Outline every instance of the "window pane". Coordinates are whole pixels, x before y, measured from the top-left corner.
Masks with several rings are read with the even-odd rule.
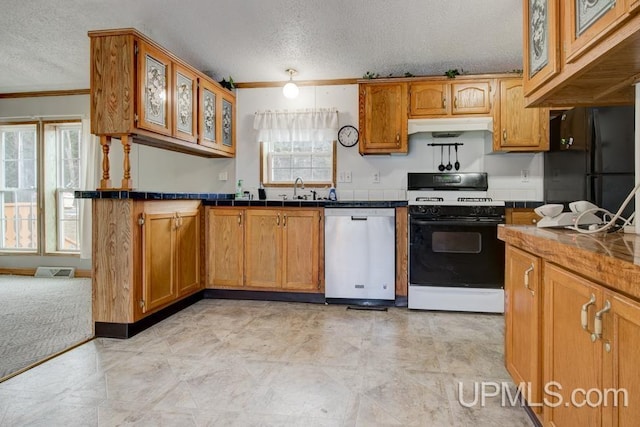
[[[37,194],[35,190],[29,191],[3,191],[0,196],[3,201],[0,207],[2,214],[0,220],[2,223],[1,231],[2,235],[1,245],[1,249],[35,250],[37,246]]]
[[[332,161],[331,157],[327,156],[322,156],[314,155],[312,159],[312,167],[315,168],[330,168],[332,165]]]
[[[326,182],[331,180],[331,169],[313,169],[313,181],[318,181],[322,182],[322,181]]]
[[[292,157],[293,162],[292,163],[292,167],[297,168],[310,168],[311,166],[311,156],[309,155],[296,155]]]
[[[11,131],[3,133],[4,149],[4,160],[14,160],[18,158],[18,149],[17,134]]]
[[[291,170],[289,169],[274,169],[273,172],[273,178],[272,182],[290,182],[292,181],[291,174]]]
[[[5,188],[19,188],[18,162],[16,161],[4,161],[5,169],[4,184]]]
[[[291,166],[291,156],[289,155],[275,155],[272,157],[273,163],[273,167],[276,168],[290,168]]]
[[[298,177],[302,178],[305,183],[313,183],[328,184],[332,182],[334,162],[333,157],[334,141],[308,141],[278,142],[264,143],[263,155],[267,155],[267,161],[262,160],[267,169],[265,175],[265,183],[284,183],[293,185],[293,181]]]

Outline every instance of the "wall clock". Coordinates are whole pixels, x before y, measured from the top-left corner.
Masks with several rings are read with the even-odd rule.
[[[358,141],[359,137],[359,133],[357,129],[353,126],[349,125],[344,125],[346,126],[341,127],[338,133],[338,142],[345,147],[351,147],[355,145]]]

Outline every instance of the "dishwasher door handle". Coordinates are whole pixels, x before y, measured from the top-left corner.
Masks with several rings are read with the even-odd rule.
[[[365,221],[369,218],[365,216],[351,216],[351,220],[354,221]]]

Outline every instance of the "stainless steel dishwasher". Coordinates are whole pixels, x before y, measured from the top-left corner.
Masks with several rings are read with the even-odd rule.
[[[326,208],[325,213],[325,297],[328,302],[361,302],[366,304],[368,300],[395,300],[395,208]]]

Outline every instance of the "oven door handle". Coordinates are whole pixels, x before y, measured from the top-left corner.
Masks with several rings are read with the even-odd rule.
[[[410,220],[410,225],[431,226],[453,225],[458,226],[494,226],[505,222],[502,220],[486,220],[482,221],[470,220],[424,220],[412,218]]]

